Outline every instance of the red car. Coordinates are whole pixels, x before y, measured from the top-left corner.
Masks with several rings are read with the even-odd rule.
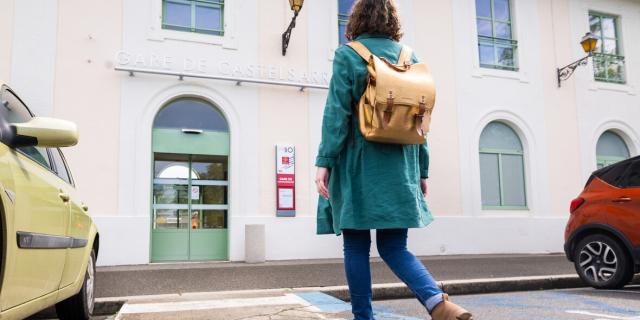
[[[573,262],[580,278],[592,287],[606,289],[621,288],[631,281],[635,273],[640,272],[640,155],[597,170],[589,178],[582,193],[570,203],[570,217],[565,230],[565,243],[564,248],[567,258]]]

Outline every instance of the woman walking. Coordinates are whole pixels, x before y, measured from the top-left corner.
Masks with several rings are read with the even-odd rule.
[[[429,159],[427,144],[382,144],[365,140],[358,128],[358,115],[353,111],[365,88],[368,74],[366,62],[349,46],[341,46],[336,50],[333,65],[333,74],[323,116],[322,138],[316,162],[317,169],[316,184],[320,197],[318,206],[317,233],[343,235],[345,270],[351,298],[352,310],[356,320],[374,320],[371,303],[372,295],[369,255],[371,239],[369,230],[376,229],[377,247],[381,257],[390,268],[412,291],[435,320],[468,320],[473,318],[469,312],[449,301],[428,271],[416,257],[406,249],[407,228],[418,228],[427,226],[433,219],[424,199],[426,195]],[[398,43],[402,35],[396,7],[393,0],[358,0],[354,4],[346,30],[347,39],[360,42],[373,54],[393,63],[399,61],[402,45]],[[411,56],[411,63],[417,63],[416,56]]]

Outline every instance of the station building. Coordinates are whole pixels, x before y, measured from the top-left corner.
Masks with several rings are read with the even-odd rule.
[[[80,144],[64,150],[77,185],[101,233],[100,265],[144,264],[171,261],[244,261],[246,225],[264,225],[266,260],[329,258],[342,257],[341,238],[330,235],[316,236],[315,159],[334,50],[346,40],[342,36],[352,0],[306,0],[297,18],[284,56],[281,37],[294,16],[288,1],[184,0],[0,0],[0,78],[6,79],[37,115],[69,119],[79,124]],[[430,170],[428,204],[436,219],[428,228],[411,230],[410,247],[417,255],[561,252],[569,202],[579,193],[592,170],[640,153],[640,43],[640,1],[636,0],[397,0],[405,34],[403,39],[430,68],[436,81],[437,96],[430,136]],[[597,54],[558,85],[558,69],[586,56],[578,42],[588,31],[600,38]],[[278,170],[294,175],[285,191],[277,187]],[[287,155],[276,157],[278,145]]]

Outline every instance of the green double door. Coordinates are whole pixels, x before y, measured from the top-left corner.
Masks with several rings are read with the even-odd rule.
[[[177,261],[228,260],[228,170],[229,136],[227,132],[201,132],[197,134],[191,134],[172,129],[153,129],[153,168],[152,227],[151,260],[155,262],[166,261]]]

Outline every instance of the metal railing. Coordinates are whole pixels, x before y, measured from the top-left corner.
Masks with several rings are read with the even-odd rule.
[[[594,75],[595,80],[600,81],[616,83],[620,83],[621,84],[626,83],[625,70],[625,57],[618,55],[599,53],[594,53],[593,57]]]

